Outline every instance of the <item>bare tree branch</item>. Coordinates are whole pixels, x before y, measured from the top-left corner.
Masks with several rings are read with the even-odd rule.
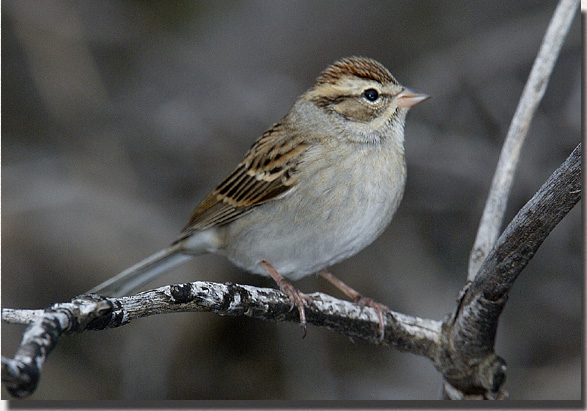
[[[554,66],[579,4],[578,0],[561,0],[558,5],[552,18],[524,89],[503,146],[474,244],[470,256],[467,280],[472,281],[475,277],[489,251],[493,246],[499,234],[515,171],[526,135],[535,112],[545,92]]]
[[[82,295],[68,303],[56,304],[45,310],[22,310],[2,309],[2,319],[7,322],[29,324],[14,359],[2,358],[2,380],[11,394],[19,398],[29,396],[37,386],[42,366],[62,335],[122,326],[135,319],[153,315],[181,312],[212,312],[220,315],[237,316],[243,315],[266,320],[299,322],[297,309],[293,309],[287,296],[278,290],[229,283],[225,284],[198,281],[192,283],[173,285],[139,293],[133,296],[118,298],[106,298],[94,294]],[[361,339],[374,344],[392,345],[400,350],[434,358],[439,341],[441,322],[390,312],[385,315],[386,324],[384,341],[380,339],[378,314],[371,307],[364,307],[320,293],[309,294],[314,303],[306,308],[307,323],[327,328],[349,337]]]
[[[494,346],[499,317],[508,299],[508,294],[516,279],[553,229],[581,198],[581,145],[579,144],[567,159],[549,178],[535,195],[517,214],[498,240],[481,267],[475,280],[464,289],[457,309],[450,320],[443,325],[443,341],[455,351],[446,360],[448,368],[441,368],[446,381],[465,395],[475,395],[484,389],[490,394],[499,395],[498,391],[505,377],[505,362],[494,354]],[[477,369],[478,374],[484,379],[472,378],[471,370]],[[480,380],[475,383],[470,383],[476,379]],[[461,370],[454,369],[455,365]]]
[[[35,310],[19,309],[3,308],[2,311],[2,322],[9,324],[23,324],[28,325],[32,323],[39,318],[43,316],[45,310]]]
[[[41,369],[49,354],[56,345],[62,335],[69,334],[82,331],[90,326],[92,320],[99,318],[111,310],[111,305],[99,297],[88,304],[81,303],[79,299],[74,299],[71,303],[61,304],[56,304],[46,310],[28,310],[20,317],[25,322],[30,322],[23,336],[21,343],[13,359],[8,359],[2,356],[2,380],[10,394],[18,398],[29,396],[37,387],[40,377]],[[14,309],[7,313],[12,321],[19,319]],[[4,308],[1,314],[4,321]],[[31,317],[38,317],[31,322]]]
[[[306,309],[308,323],[330,329],[348,337],[361,339],[374,344],[384,344],[431,359],[445,380],[445,398],[504,398],[507,394],[501,389],[505,378],[505,361],[493,353],[498,318],[506,303],[509,290],[520,273],[550,232],[581,198],[581,145],[579,145],[510,223],[483,264],[477,279],[464,289],[455,313],[442,322],[391,312],[385,314],[385,339],[380,339],[378,314],[371,307],[364,307],[320,293],[309,294],[313,301]],[[212,312],[221,315],[238,316],[242,315],[272,321],[299,321],[298,313],[285,294],[275,289],[198,281],[192,283],[172,285],[122,298],[106,298],[94,294],[80,295],[69,303],[55,304],[45,310],[22,310],[2,309],[3,322],[29,324],[13,360],[2,356],[2,380],[11,394],[19,398],[29,396],[36,388],[44,362],[62,335],[122,326],[141,317],[178,312]]]

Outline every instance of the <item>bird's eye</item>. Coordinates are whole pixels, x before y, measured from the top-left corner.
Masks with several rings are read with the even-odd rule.
[[[375,101],[379,98],[379,94],[377,90],[371,88],[364,91],[363,94],[364,98],[371,102],[373,102]]]

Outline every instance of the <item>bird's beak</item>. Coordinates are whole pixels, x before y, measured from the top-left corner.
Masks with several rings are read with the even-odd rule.
[[[416,92],[416,91],[404,87],[402,91],[397,95],[397,107],[401,107],[408,108],[412,107],[430,98],[430,96],[426,94]]]

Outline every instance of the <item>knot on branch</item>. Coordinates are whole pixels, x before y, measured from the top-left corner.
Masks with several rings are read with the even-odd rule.
[[[486,298],[482,292],[475,292],[475,283],[469,283],[458,297],[458,306],[453,315],[448,317],[443,323],[441,334],[441,345],[435,367],[444,374],[445,384],[445,395],[452,399],[477,398],[492,399],[505,396],[500,387],[504,384],[506,366],[505,361],[496,355],[493,350],[499,317],[507,299],[507,294],[496,301]]]
[[[507,393],[502,388],[504,382],[506,377],[506,364],[503,359],[492,352],[490,353],[478,363],[469,365],[468,369],[460,368],[453,368],[445,370],[444,374],[445,384],[445,395],[450,399],[503,399],[507,397]]]
[[[70,304],[55,304],[50,309],[64,313],[70,320],[70,326],[65,332],[72,333],[81,332],[85,330],[100,330],[106,328],[112,321],[111,315],[116,308],[113,302],[113,300],[96,294],[84,294],[73,298]]]
[[[196,298],[192,292],[192,287],[188,284],[175,284],[170,286],[170,302],[178,304],[183,304],[188,303],[192,301]]]
[[[477,374],[479,377],[479,381],[481,385],[488,390],[489,394],[494,396],[498,394],[502,385],[505,382],[506,376],[505,372],[507,367],[505,361],[500,357],[493,353],[486,357],[477,367]]]

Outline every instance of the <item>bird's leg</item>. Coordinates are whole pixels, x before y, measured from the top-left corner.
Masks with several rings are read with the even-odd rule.
[[[362,307],[367,306],[372,308],[377,312],[379,320],[379,328],[380,340],[383,340],[384,336],[384,331],[385,325],[383,315],[383,313],[391,312],[388,307],[369,298],[363,296],[358,292],[333,275],[333,274],[326,270],[321,270],[318,274],[324,278],[341,291],[354,302],[358,304]]]
[[[304,338],[307,332],[305,310],[303,300],[305,300],[310,303],[312,302],[311,298],[297,289],[281,275],[276,270],[269,262],[262,260],[260,263],[278,285],[281,291],[286,294],[292,303],[292,309],[294,304],[297,308],[299,312],[300,324],[303,330],[303,336]]]

